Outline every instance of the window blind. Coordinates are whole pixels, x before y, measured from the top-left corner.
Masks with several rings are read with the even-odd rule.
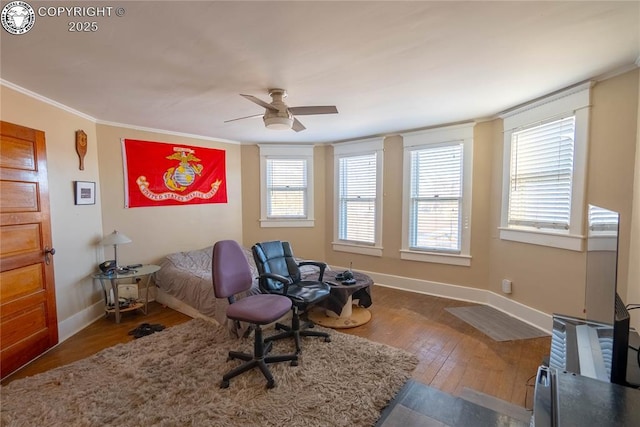
[[[339,198],[338,231],[339,239],[356,242],[371,244],[375,244],[376,196],[376,182],[377,160],[375,152],[370,154],[347,157],[340,157],[339,162]]]
[[[306,159],[267,159],[266,163],[267,171],[267,214],[268,218],[305,218],[307,215],[307,163]]]
[[[463,157],[463,143],[456,143],[431,147],[411,151],[410,193],[409,244],[411,249],[435,251],[460,252],[461,242],[461,224]]]
[[[508,225],[525,226],[552,229],[568,229],[570,221],[573,171],[575,124],[575,116],[570,116],[533,126],[513,133],[511,141],[511,158],[508,221]]]

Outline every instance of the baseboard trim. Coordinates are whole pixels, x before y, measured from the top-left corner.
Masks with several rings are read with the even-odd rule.
[[[473,288],[394,275],[357,270],[370,276],[376,285],[456,300],[488,305],[518,319],[551,335],[552,327],[552,316],[548,314],[493,292],[486,290]],[[341,271],[346,268],[331,266],[333,270]]]
[[[94,322],[104,315],[104,302],[101,300],[96,303],[69,317],[58,323],[58,331],[59,343],[63,342],[90,324]]]
[[[552,330],[552,316],[528,306],[490,291],[462,286],[400,276],[359,270],[371,277],[376,285],[445,298],[488,305],[550,334]],[[62,321],[58,323],[59,344],[64,341],[104,315],[104,301],[99,301]],[[154,295],[150,295],[150,301],[155,300],[162,304],[169,305],[162,294],[155,289]],[[341,271],[346,268],[332,266],[334,270]],[[193,316],[193,311],[185,314]]]
[[[59,344],[97,320],[104,315],[104,302],[101,300],[97,302],[79,312],[58,323],[58,328]],[[156,294],[155,289],[150,287],[149,292],[149,302],[155,301]]]
[[[487,294],[487,304],[494,308],[519,319],[520,320],[546,332],[547,334],[552,334],[553,320],[552,316],[548,314],[493,292],[485,291]]]

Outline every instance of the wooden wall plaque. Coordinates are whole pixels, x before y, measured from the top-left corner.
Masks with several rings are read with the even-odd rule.
[[[84,170],[84,158],[86,154],[87,150],[87,137],[86,133],[82,130],[78,130],[75,134],[76,138],[76,150],[78,154],[80,162],[79,165],[79,170]]]

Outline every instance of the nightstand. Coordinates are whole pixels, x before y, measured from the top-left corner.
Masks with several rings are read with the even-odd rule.
[[[102,273],[97,273],[92,276],[95,279],[99,280],[103,290],[105,310],[105,317],[110,313],[114,313],[116,323],[120,323],[121,313],[137,310],[141,310],[144,314],[148,313],[150,275],[159,270],[161,266],[150,264],[146,264],[128,271],[108,274]],[[128,301],[121,307],[119,300],[118,290],[120,282],[126,280],[130,281],[131,285],[135,286],[140,290],[140,282],[143,282],[144,298],[138,298],[132,301]]]

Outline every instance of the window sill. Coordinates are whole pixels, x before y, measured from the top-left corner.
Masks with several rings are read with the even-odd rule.
[[[348,243],[344,243],[332,242],[333,251],[354,253],[373,256],[381,257],[382,255],[383,248],[381,247],[364,245],[360,245]]]
[[[275,228],[279,227],[284,228],[307,227],[314,227],[315,223],[314,219],[260,219],[260,224],[261,228]]]
[[[405,260],[453,265],[464,266],[471,266],[471,255],[452,254],[429,252],[411,251],[413,250],[404,249],[400,251],[401,259]]]
[[[535,230],[525,229],[503,228],[499,228],[501,240],[505,240],[537,245],[577,251],[583,251],[584,241],[584,236],[578,235],[564,234]]]

